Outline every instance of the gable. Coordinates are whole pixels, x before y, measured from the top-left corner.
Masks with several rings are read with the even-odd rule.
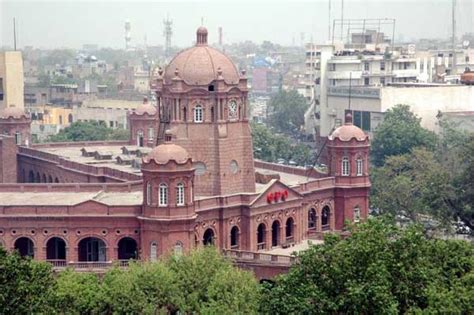
[[[253,207],[257,207],[262,206],[273,204],[280,204],[286,201],[301,199],[302,195],[298,192],[283,183],[280,180],[274,179],[269,182],[267,186],[254,200],[250,205]]]

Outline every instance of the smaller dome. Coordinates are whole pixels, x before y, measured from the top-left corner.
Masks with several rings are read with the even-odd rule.
[[[158,164],[166,164],[170,161],[174,161],[178,164],[183,164],[187,162],[191,157],[187,151],[182,147],[178,145],[169,142],[165,142],[164,144],[159,145],[152,150],[148,155],[143,158],[143,163],[150,163],[152,159]]]
[[[346,116],[345,125],[341,126],[334,130],[334,131],[329,137],[330,140],[333,140],[337,138],[342,141],[349,141],[354,138],[358,141],[362,141],[366,140],[368,136],[365,134],[363,130],[356,126],[352,124],[352,116],[349,112]]]
[[[18,107],[11,106],[11,107],[4,108],[4,109],[0,111],[0,119],[10,119],[8,118],[20,119],[23,117],[27,117],[27,116],[23,109]]]
[[[135,114],[140,115],[148,114],[149,115],[154,115],[158,112],[157,111],[156,107],[149,103],[147,97],[145,97],[142,104],[138,106],[134,112]]]
[[[206,27],[202,26],[200,26],[197,30],[197,34],[208,34],[208,31]]]

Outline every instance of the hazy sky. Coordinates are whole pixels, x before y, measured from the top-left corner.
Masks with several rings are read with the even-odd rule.
[[[168,14],[173,21],[173,31],[172,44],[178,46],[189,46],[195,38],[195,31],[204,17],[204,24],[209,30],[209,42],[217,42],[217,28],[223,26],[224,42],[228,43],[249,40],[259,42],[267,40],[282,44],[301,43],[301,32],[305,32],[305,39],[321,43],[328,39],[328,0],[296,1],[268,0],[172,1],[77,1],[0,0],[0,46],[13,44],[12,19],[16,17],[18,26],[20,46],[29,45],[42,48],[51,48],[64,47],[79,48],[84,44],[97,44],[101,47],[124,47],[124,20],[129,19],[132,25],[132,43],[143,45],[145,33],[149,45],[164,45],[163,20]],[[411,39],[418,38],[447,38],[451,31],[451,0],[344,0],[344,18],[396,18],[395,38]],[[473,0],[457,0],[458,6],[457,14],[458,34],[473,30]],[[341,0],[332,0],[332,19],[341,17]]]

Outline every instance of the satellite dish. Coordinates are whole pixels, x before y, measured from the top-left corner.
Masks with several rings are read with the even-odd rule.
[[[462,44],[463,48],[468,48],[470,44],[469,40],[464,40]]]

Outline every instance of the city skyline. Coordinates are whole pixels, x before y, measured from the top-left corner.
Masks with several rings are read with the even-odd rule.
[[[284,45],[299,45],[303,42],[325,43],[328,38],[328,1],[300,1],[296,2],[280,1],[275,2],[263,1],[254,2],[246,1],[215,1],[145,2],[133,3],[129,2],[103,1],[96,3],[84,1],[45,2],[43,1],[3,1],[0,5],[1,22],[0,45],[13,47],[13,17],[17,19],[18,47],[31,46],[39,48],[81,48],[83,44],[96,44],[100,47],[121,48],[125,47],[124,28],[125,19],[131,21],[132,46],[143,46],[146,37],[147,44],[152,46],[164,45],[163,21],[168,15],[173,21],[172,46],[185,47],[191,45],[194,39],[188,35],[202,23],[209,29],[209,42],[215,44],[218,40],[218,28],[223,27],[224,43],[241,42],[247,40],[258,42],[266,40]],[[395,40],[413,41],[422,38],[449,38],[451,34],[451,0],[435,1],[377,1],[369,0],[351,1],[345,0],[344,5],[344,19],[369,18],[396,18]],[[457,36],[472,30],[472,0],[457,1]],[[332,0],[332,20],[341,18],[341,1]],[[300,33],[305,33],[303,41]],[[407,4],[411,9],[406,12]]]

